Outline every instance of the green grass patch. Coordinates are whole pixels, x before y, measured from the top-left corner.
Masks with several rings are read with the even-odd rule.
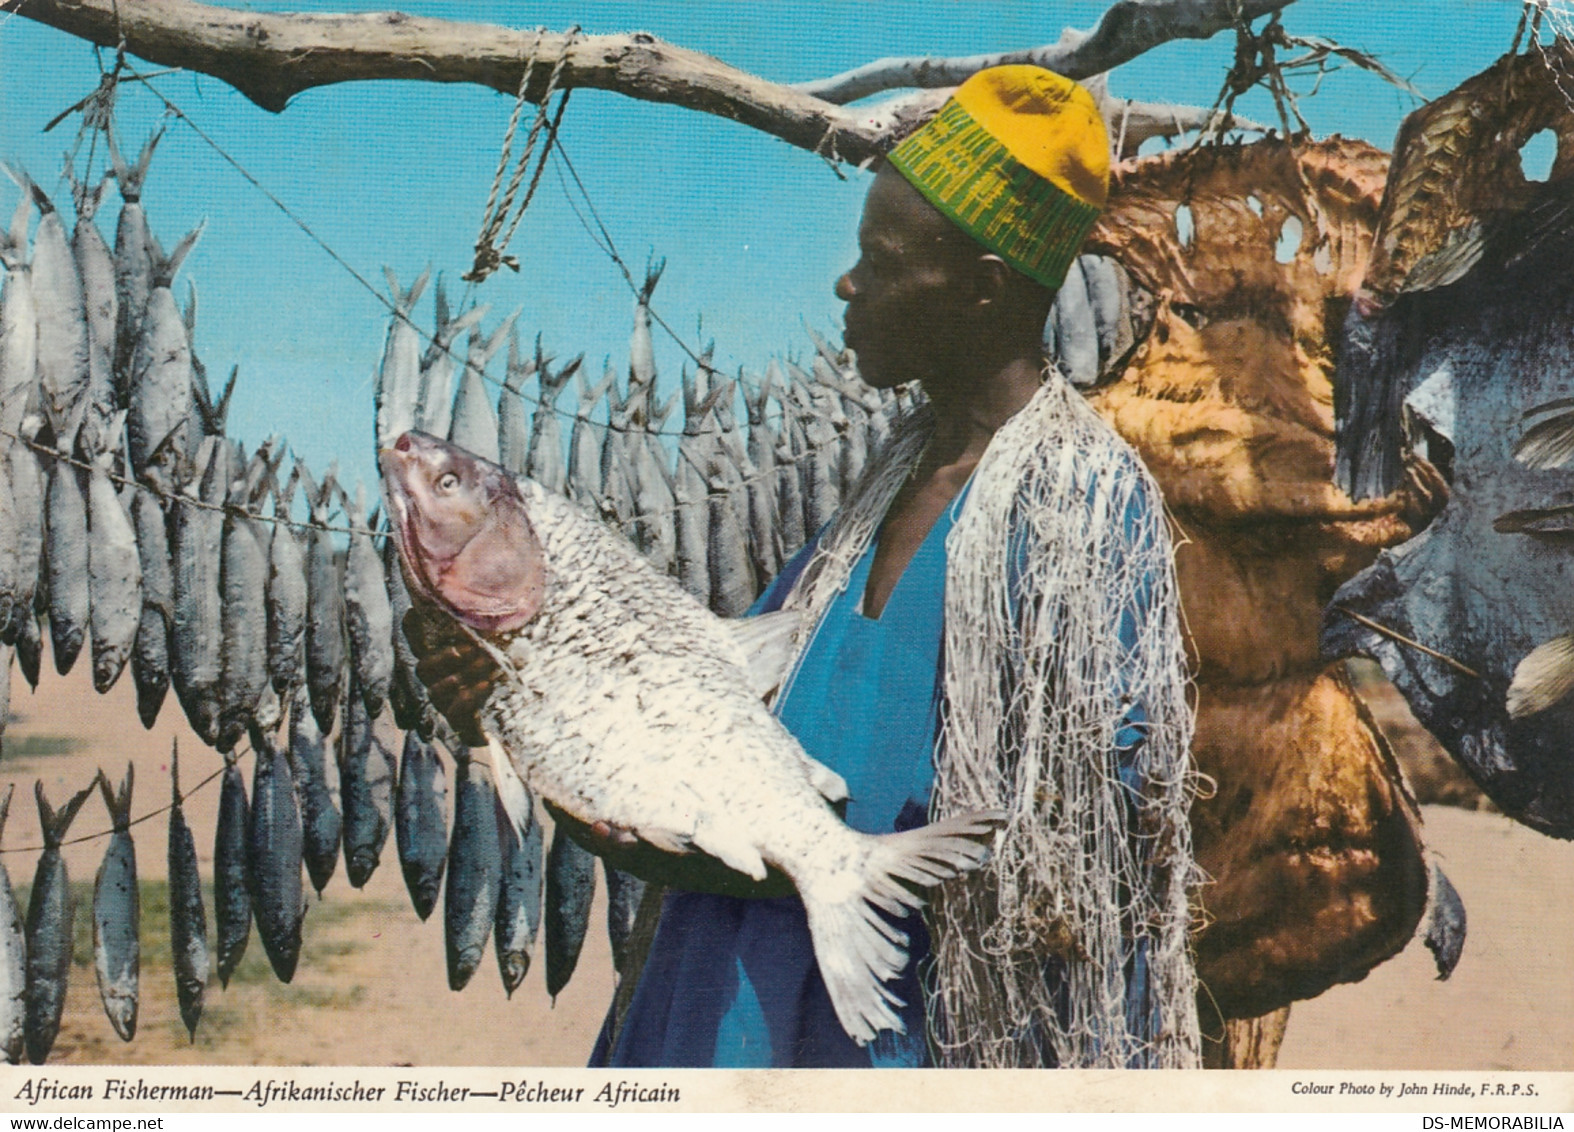
[[[29,734],[0,739],[0,749],[3,753],[3,760],[9,769],[17,769],[14,764],[27,763],[43,759],[76,753],[87,747],[89,742],[78,737],[48,734]]]

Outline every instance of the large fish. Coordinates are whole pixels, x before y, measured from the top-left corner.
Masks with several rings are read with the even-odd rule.
[[[106,1014],[119,1037],[130,1042],[136,1031],[139,990],[140,952],[140,908],[135,849],[129,830],[134,768],[129,763],[118,793],[111,789],[109,781],[100,773],[98,782],[111,817],[113,832],[95,880],[93,903],[94,962],[100,995]]]
[[[211,970],[206,934],[206,918],[193,836],[184,818],[178,775],[178,744],[172,744],[171,771],[172,802],[168,830],[168,863],[171,949],[180,1014],[192,1040],[203,1009],[205,990]]]
[[[847,791],[839,777],[809,757],[760,699],[782,665],[758,662],[753,679],[740,637],[637,555],[627,543],[566,501],[431,437],[408,433],[381,457],[391,516],[412,585],[482,642],[502,671],[481,713],[483,727],[534,792],[579,821],[625,828],[660,851],[705,854],[758,883],[774,869],[791,881],[804,901],[817,958],[831,1001],[847,1033],[860,1043],[900,1024],[883,983],[906,966],[906,939],[879,914],[916,908],[921,889],[975,868],[988,858],[985,841],[999,825],[995,814],[967,814],[903,833],[875,837],[849,829],[831,808]]]
[[[34,785],[45,846],[36,867],[26,920],[27,960],[26,1052],[32,1064],[43,1064],[58,1033],[64,1007],[72,958],[74,905],[67,868],[61,854],[61,845],[75,816],[96,787],[96,780],[66,802],[58,812],[51,809],[45,797],[41,780]]]
[[[313,886],[320,895],[335,871],[341,848],[342,821],[327,778],[326,741],[316,724],[304,686],[297,686],[290,705],[289,758],[300,801],[304,861]]]
[[[301,819],[288,761],[260,728],[252,727],[250,735],[254,758],[254,774],[247,835],[247,882],[258,933],[275,974],[283,983],[291,982],[299,956],[304,909],[302,884],[303,846]]]
[[[21,913],[4,866],[0,863],[0,1052],[10,1064],[19,1064],[24,1054],[27,1006],[27,960],[26,935]],[[0,833],[2,833],[16,785],[11,782],[0,802]]]
[[[394,809],[396,838],[402,872],[414,907],[420,919],[426,920],[435,906],[447,862],[447,835],[445,813],[447,789],[443,766],[435,747],[413,730],[406,733],[400,765]]]

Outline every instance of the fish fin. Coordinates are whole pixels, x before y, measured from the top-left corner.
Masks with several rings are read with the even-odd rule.
[[[161,121],[144,145],[134,165],[127,167],[107,131],[114,174],[123,200],[128,202],[140,200],[141,193],[154,151],[164,132],[165,122]]]
[[[915,888],[927,888],[982,865],[989,857],[988,841],[1004,822],[1003,813],[967,813],[912,830],[871,838],[858,876],[851,878],[842,870],[815,877],[794,877],[803,899],[817,962],[839,1022],[859,1046],[866,1045],[882,1030],[906,1031],[894,1008],[903,1004],[884,984],[899,974],[907,962],[906,940],[880,913],[898,914],[918,907],[922,901]]]
[[[1510,718],[1517,719],[1544,711],[1567,697],[1574,688],[1574,634],[1565,634],[1545,642],[1534,649],[1517,664],[1506,698],[1506,708]]]
[[[32,209],[31,198],[25,193],[20,196],[8,233],[0,233],[0,263],[9,271],[15,271],[28,265],[28,226]]]
[[[315,509],[318,495],[318,488],[303,458],[298,457],[291,478],[291,482],[299,482],[309,510]]]
[[[442,275],[440,271],[437,276],[434,292],[434,314],[436,332],[433,336],[437,338],[450,321],[451,313],[446,294]]]
[[[717,859],[730,868],[760,882],[767,879],[767,867],[748,831],[730,827],[723,827],[713,823],[702,823],[692,836],[692,847]]]
[[[1457,965],[1465,943],[1467,931],[1467,917],[1465,907],[1459,895],[1438,864],[1434,860],[1431,870],[1430,910],[1423,942],[1433,954],[1440,981],[1447,980]]]
[[[524,384],[535,370],[534,365],[520,354],[517,325],[510,327],[504,385],[506,391],[517,395],[523,388]]]
[[[3,832],[15,788],[15,782],[7,784],[3,798],[0,798],[0,837],[3,837]]]
[[[494,785],[499,802],[521,844],[527,841],[529,832],[535,820],[533,799],[528,789],[520,777],[506,751],[496,739],[488,734],[487,738],[493,773]]]
[[[156,240],[153,243],[152,251],[153,265],[152,278],[155,287],[170,285],[184,260],[200,238],[205,229],[207,220],[203,220],[190,232],[185,235],[168,255],[164,255]]]
[[[429,263],[423,271],[412,284],[408,291],[400,291],[396,275],[390,267],[384,266],[383,270],[390,289],[390,293],[398,316],[408,317],[429,281],[432,269]]]
[[[134,765],[128,762],[127,769],[118,792],[113,789],[109,779],[100,771],[96,781],[105,801],[106,808],[110,815],[113,829],[118,832],[129,829],[131,803],[134,774]]]
[[[172,739],[172,749],[170,766],[172,797],[172,806],[179,806],[182,801],[182,796],[180,791],[178,775],[178,739]]]
[[[640,827],[635,832],[640,839],[663,851],[673,854],[683,854],[691,852],[695,847],[692,837],[687,833],[671,830]]]
[[[1574,411],[1564,411],[1542,420],[1528,428],[1515,445],[1513,452],[1514,458],[1528,467],[1538,470],[1557,468],[1567,463],[1574,455]]]
[[[639,293],[638,302],[642,305],[647,305],[666,267],[666,260],[664,256],[659,260],[648,262],[644,282]]]
[[[95,792],[100,776],[95,776],[94,780],[71,798],[57,811],[51,809],[44,794],[42,780],[35,781],[35,797],[38,805],[43,836],[47,847],[59,847],[70,825],[87,798]]]
[[[733,642],[742,653],[751,687],[763,699],[779,686],[796,653],[795,637],[803,622],[803,612],[794,610],[781,610],[756,616],[728,620],[724,622]]]
[[[522,306],[506,317],[489,336],[485,336],[477,329],[472,331],[466,361],[467,367],[483,372],[497,352],[505,339],[512,331],[523,310]]]

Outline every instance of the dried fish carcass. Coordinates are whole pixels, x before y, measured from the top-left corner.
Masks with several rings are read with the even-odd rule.
[[[295,471],[282,488],[274,491],[273,522],[268,544],[268,563],[265,602],[267,619],[266,646],[268,674],[276,694],[285,700],[291,700],[296,689],[305,687],[306,677],[306,632],[308,589],[305,553],[292,521],[291,506],[299,474]]]
[[[111,1024],[122,1040],[130,1041],[135,1035],[138,1009],[140,964],[140,908],[135,849],[130,833],[133,768],[129,763],[119,791],[113,791],[101,772],[97,780],[111,818],[113,831],[95,880],[93,903],[94,964],[101,1000]]]
[[[250,736],[254,757],[254,775],[246,842],[248,889],[260,939],[276,976],[286,984],[292,980],[299,956],[304,909],[302,882],[303,846],[301,819],[288,761],[260,728],[252,727]]]
[[[153,288],[149,294],[130,374],[128,434],[132,467],[139,477],[157,455],[166,460],[196,451],[191,439],[198,429],[195,414],[191,345],[187,327],[170,288],[175,274],[200,233],[200,228],[187,235],[166,258],[155,239],[151,247]],[[162,447],[172,437],[169,448]]]
[[[132,652],[143,611],[141,564],[136,530],[125,506],[138,490],[131,484],[118,493],[110,475],[118,454],[115,438],[121,434],[125,413],[121,411],[115,414],[93,457],[88,489],[88,537],[89,596],[94,688],[100,693],[106,692],[119,677]]]
[[[351,529],[344,571],[345,618],[356,685],[360,690],[368,716],[375,719],[389,695],[393,674],[393,640],[394,626],[382,561],[369,526],[364,485],[357,484],[353,508],[345,501],[345,510]]]
[[[335,493],[336,471],[331,468],[320,489],[316,488],[304,463],[298,461],[296,469],[309,502],[312,528],[307,537],[306,566],[307,575],[306,656],[306,675],[313,711],[320,729],[326,734],[332,730],[344,676],[347,646],[341,573],[331,534],[328,529],[331,502]]]
[[[487,939],[494,931],[503,860],[498,836],[495,791],[489,770],[465,748],[455,749],[455,804],[444,899],[444,926],[449,988],[462,991],[479,965]]]
[[[27,999],[25,1043],[28,1059],[34,1064],[44,1063],[58,1033],[65,1002],[72,957],[74,902],[67,869],[60,850],[73,819],[96,786],[91,783],[56,811],[49,806],[41,782],[37,782],[35,792],[45,846],[36,866],[26,921],[27,953]]]
[[[172,803],[170,809],[167,850],[170,917],[170,938],[178,1004],[182,1020],[192,1040],[201,1015],[210,971],[210,961],[206,933],[206,920],[194,840],[184,817],[178,775],[178,747],[172,746],[171,769]]]
[[[426,920],[435,906],[447,862],[448,850],[445,812],[447,791],[443,766],[435,746],[413,730],[406,733],[400,764],[394,808],[396,840],[402,873],[419,919]]]
[[[114,256],[98,230],[95,219],[109,177],[103,178],[95,188],[79,183],[72,176],[68,160],[66,170],[76,208],[77,220],[72,236],[72,250],[81,283],[88,336],[88,398],[97,421],[107,421],[117,409],[118,398],[113,371],[116,339],[117,301]]]
[[[232,751],[225,753],[215,837],[213,876],[216,928],[217,972],[221,982],[226,988],[248,945],[252,919],[252,904],[248,885],[247,842],[251,823],[244,781],[238,766],[238,755]]]
[[[222,652],[223,603],[221,585],[224,506],[230,478],[231,454],[228,442],[215,438],[207,438],[192,475],[176,498],[171,514],[173,624],[170,658],[171,679],[182,707],[197,734],[210,744],[217,742]]]
[[[141,202],[141,198],[151,158],[162,133],[162,125],[146,142],[136,162],[128,167],[109,138],[114,172],[122,202],[117,227],[114,257],[116,294],[116,316],[114,374],[120,401],[129,404],[137,350],[148,304],[154,285],[154,243]]]
[[[415,305],[429,280],[430,268],[424,270],[407,291],[401,292],[392,269],[384,268],[392,297],[393,313],[379,369],[376,397],[376,440],[379,448],[388,446],[399,435],[415,426],[421,385],[419,336],[411,317]]]
[[[174,617],[174,587],[169,528],[162,497],[172,495],[162,474],[154,470],[148,478],[148,486],[130,487],[130,509],[138,553],[141,582],[141,609],[131,656],[132,675],[136,688],[138,714],[145,728],[152,728],[170,684],[169,650]]]
[[[21,913],[5,866],[0,863],[0,1052],[9,1064],[20,1064],[25,1051],[27,1000],[27,941]],[[0,833],[2,833],[16,785],[11,782],[0,802]]]
[[[397,771],[393,758],[375,734],[358,683],[352,678],[339,737],[338,758],[341,803],[343,807],[343,849],[349,881],[354,888],[364,887],[378,866],[381,853],[392,825],[393,787]]]
[[[317,726],[305,687],[298,685],[293,691],[289,709],[289,753],[290,766],[300,799],[303,859],[313,886],[320,895],[335,871],[341,847],[342,823],[328,779],[325,738]]]

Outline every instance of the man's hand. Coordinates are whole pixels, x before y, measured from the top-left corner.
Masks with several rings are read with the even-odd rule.
[[[459,626],[450,619],[435,612],[421,599],[413,597],[412,608],[406,613],[403,624],[406,636],[416,657],[416,674],[426,687],[432,704],[445,718],[463,743],[471,747],[483,747],[487,743],[479,724],[478,713],[487,698],[500,671],[495,661]]]

